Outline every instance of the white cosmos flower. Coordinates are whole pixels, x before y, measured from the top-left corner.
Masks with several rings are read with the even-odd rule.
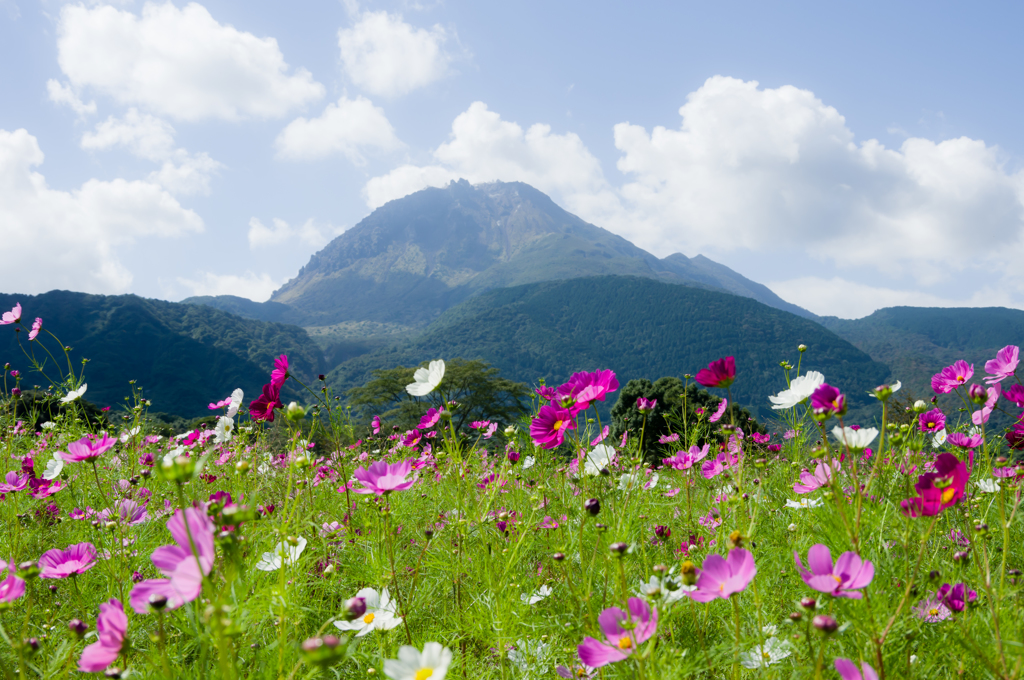
[[[978,481],[978,488],[983,493],[995,493],[999,491],[1001,487],[995,479],[986,478]]]
[[[534,466],[535,462],[535,458],[532,456],[528,456],[524,459],[522,469],[528,469]]]
[[[799,376],[791,381],[789,389],[784,390],[775,396],[769,396],[769,400],[773,403],[772,408],[777,410],[792,408],[809,398],[815,390],[823,384],[825,379],[822,373],[815,371],[811,371]]]
[[[300,536],[297,540],[297,545],[293,546],[285,542],[279,542],[273,552],[265,552],[257,563],[256,568],[263,571],[275,571],[279,569],[284,565],[290,565],[296,562],[307,545],[307,540]]]
[[[867,448],[878,435],[879,431],[875,428],[863,428],[854,430],[853,428],[836,426],[832,429],[832,433],[836,440],[842,444],[844,443],[852,450],[862,450]]]
[[[238,411],[244,397],[244,393],[241,388],[237,388],[232,393],[230,397],[230,401],[226,415],[230,418],[234,418]]]
[[[932,447],[937,448],[942,447],[945,443],[947,439],[947,433],[944,427],[942,429],[935,432],[932,436]]]
[[[508,658],[517,668],[522,675],[531,676],[533,672],[548,666],[547,660],[551,652],[551,644],[536,640],[518,640],[513,649],[508,652]]]
[[[805,509],[814,508],[820,506],[824,502],[820,499],[814,499],[806,497],[797,500],[786,500],[786,507],[796,509]]]
[[[141,427],[136,427],[121,433],[119,440],[122,443],[126,443],[132,438],[139,434],[141,431]]]
[[[696,590],[696,585],[687,586],[679,582],[672,574],[660,579],[657,575],[652,575],[648,582],[640,581],[639,594],[656,604],[661,603],[665,605],[671,604],[684,598],[688,592]],[[675,566],[671,570],[675,572]]]
[[[553,590],[547,585],[542,585],[539,589],[528,595],[524,593],[521,596],[521,601],[525,604],[532,605],[550,596]]]
[[[391,600],[387,589],[385,588],[379,593],[372,588],[363,588],[355,595],[365,600],[366,610],[363,616],[353,621],[335,621],[334,625],[341,630],[347,630],[356,631],[356,637],[362,637],[375,630],[389,630],[401,624],[402,618],[398,616],[395,603]]]
[[[46,480],[52,480],[58,478],[64,468],[64,462],[58,453],[54,453],[53,458],[46,463],[45,469],[41,477]]]
[[[613,447],[604,444],[600,444],[596,446],[587,454],[584,466],[584,473],[591,476],[599,475],[601,470],[611,465],[616,455]]]
[[[228,416],[224,416],[219,418],[216,425],[214,438],[216,443],[223,443],[230,442],[233,436],[234,430],[234,419]]]
[[[399,650],[397,660],[389,659],[384,660],[384,674],[392,680],[444,680],[449,666],[452,660],[452,652],[437,642],[427,642],[424,646],[422,654],[413,646],[402,646]]]
[[[790,656],[794,650],[790,642],[776,637],[770,637],[761,645],[757,645],[752,649],[740,655],[741,664],[746,668],[751,669],[766,667]]]
[[[51,421],[47,421],[41,424],[41,428],[45,430],[51,430],[55,428],[56,428],[56,423],[55,423]]]
[[[415,382],[411,383],[406,386],[406,391],[413,396],[425,396],[434,390],[440,383],[444,377],[445,369],[445,362],[441,360],[430,361],[428,368],[418,368],[415,372],[413,378]]]
[[[69,391],[65,397],[61,398],[60,403],[69,403],[78,399],[86,393],[87,389],[87,384],[83,383],[77,390],[73,390]]]
[[[642,489],[649,490],[657,485],[659,478],[658,473],[653,473],[645,482],[645,476],[638,472],[632,472],[621,475],[618,488],[622,491],[638,488],[642,485]]]

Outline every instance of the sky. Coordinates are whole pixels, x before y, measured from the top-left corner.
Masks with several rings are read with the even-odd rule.
[[[815,313],[855,319],[887,306],[1024,306],[1024,130],[1018,121],[1024,104],[1019,33],[1024,7],[1014,3],[612,2],[328,1],[84,2],[0,0],[0,291],[29,294],[61,289],[177,300],[192,295],[233,294],[264,301],[318,250],[387,201],[454,179],[524,181],[549,194],[559,205],[661,257],[677,252],[711,257]]]

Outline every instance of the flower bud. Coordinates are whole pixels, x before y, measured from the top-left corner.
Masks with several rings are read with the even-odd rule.
[[[595,498],[589,498],[584,503],[584,508],[589,514],[593,516],[597,516],[600,512],[601,508],[599,499]]]
[[[289,403],[286,409],[286,417],[293,422],[297,422],[302,420],[305,418],[306,412],[304,408],[294,401]]]
[[[515,465],[520,459],[520,453],[516,451],[512,450],[507,453],[507,458],[510,464]]]
[[[424,535],[427,541],[429,541],[433,538],[434,532],[435,531],[431,528],[426,528],[424,531]]]
[[[804,610],[814,610],[817,605],[817,601],[813,598],[809,597],[805,597],[800,600],[799,606]]]
[[[346,601],[344,607],[343,612],[345,619],[351,621],[362,617],[366,612],[366,602],[364,598],[360,597],[353,597]]]
[[[22,579],[29,580],[39,576],[40,571],[37,563],[33,561],[27,561],[19,564],[17,568],[18,574]]]
[[[802,353],[806,352],[807,348],[808,347],[804,344],[799,344],[797,350],[801,353]]]
[[[622,557],[627,551],[629,547],[627,543],[621,542],[616,542],[609,545],[609,549],[614,555]]]
[[[683,583],[687,586],[694,586],[697,581],[696,567],[693,562],[688,560],[681,563],[680,571]]]
[[[833,617],[826,615],[817,615],[812,620],[812,625],[826,635],[830,635],[838,629],[838,622]]]
[[[661,540],[667,540],[671,535],[671,530],[669,527],[662,525],[657,525],[654,529],[655,536]]]
[[[552,554],[552,559],[553,559],[557,562],[562,562],[565,558],[565,557],[564,553],[559,552]]]
[[[933,581],[934,581],[940,578],[941,574],[938,570],[933,570],[929,572],[929,579]]]
[[[78,619],[73,619],[68,622],[68,630],[80,640],[85,636],[89,629],[89,627],[82,621]]]
[[[916,400],[913,406],[913,410],[918,413],[922,413],[928,409],[928,405],[922,400]]]
[[[602,533],[607,530],[607,526],[601,523],[596,523],[595,527],[597,531]]]
[[[239,460],[235,465],[235,470],[240,473],[243,474],[247,473],[250,469],[250,463],[246,460]]]
[[[802,614],[799,612],[795,611],[791,613],[790,613],[789,617],[791,621],[796,622],[802,620]]]
[[[986,389],[982,385],[974,384],[969,387],[968,396],[971,402],[977,405],[984,405],[987,401],[988,397]]]

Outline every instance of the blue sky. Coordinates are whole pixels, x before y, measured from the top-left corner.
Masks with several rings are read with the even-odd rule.
[[[1019,9],[1007,3],[636,3],[327,2],[73,3],[0,0],[0,230],[8,255],[0,272],[0,290],[33,294],[55,288],[178,299],[193,294],[231,293],[263,300],[326,243],[386,200],[451,179],[528,181],[571,211],[656,253],[706,254],[817,313],[856,317],[892,304],[1024,307],[1024,178],[1021,167]]]

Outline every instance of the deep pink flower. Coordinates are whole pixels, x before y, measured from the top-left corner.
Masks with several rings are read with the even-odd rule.
[[[114,509],[104,509],[98,514],[98,519],[104,522],[114,519],[126,524],[132,526],[145,522],[148,518],[148,513],[145,505],[140,505],[134,501],[129,499],[122,499],[116,503]]]
[[[534,390],[537,395],[542,399],[549,402],[555,398],[557,394],[555,388],[548,386],[542,386]]]
[[[382,460],[374,463],[367,469],[360,467],[353,472],[353,476],[362,484],[362,488],[353,489],[358,493],[382,495],[397,490],[404,490],[412,487],[416,480],[415,476],[411,479],[406,479],[412,470],[412,460],[406,460],[390,465]]]
[[[5,476],[5,482],[0,484],[0,493],[14,493],[26,489],[28,485],[30,477],[26,474],[20,475],[13,471],[8,471]]]
[[[845,401],[845,396],[841,394],[838,389],[826,383],[822,383],[812,394],[810,400],[811,409],[816,416],[827,418],[833,415],[841,416],[845,415],[847,409]]]
[[[678,470],[685,470],[690,468],[696,463],[702,460],[708,455],[710,447],[708,443],[701,447],[693,446],[687,451],[678,451],[675,456],[663,459],[663,464]]]
[[[374,415],[371,421],[371,425],[373,429],[373,434],[379,434],[381,429],[381,419],[379,415]]]
[[[0,318],[0,325],[7,325],[19,322],[22,314],[22,306],[17,302],[10,312],[4,312]]]
[[[0,602],[10,603],[24,596],[26,588],[25,581],[16,575],[17,566],[13,560],[8,565],[4,565],[8,573],[7,577],[2,581],[0,581]]]
[[[941,371],[933,376],[931,382],[933,391],[939,394],[946,394],[966,384],[974,374],[974,365],[968,365],[964,360],[958,360],[952,365],[942,369]]]
[[[407,431],[402,438],[402,445],[408,448],[412,448],[416,446],[422,437],[421,432],[417,429],[412,429],[414,430]]]
[[[37,317],[33,323],[29,332],[28,337],[30,341],[34,340],[38,335],[42,329],[43,321],[42,319]]]
[[[289,366],[288,357],[282,353],[274,362],[275,367],[271,373],[271,379],[270,384],[280,391],[286,380],[289,374],[288,371]]]
[[[822,487],[826,486],[830,483],[832,474],[840,469],[840,461],[833,461],[832,466],[825,462],[821,462],[817,464],[813,474],[807,470],[803,470],[800,474],[800,482],[793,485],[794,491],[799,494],[803,494],[810,493]]]
[[[760,444],[766,444],[770,442],[772,434],[763,434],[756,432],[752,433],[752,437],[755,443]]]
[[[543,520],[538,527],[548,529],[557,529],[559,526],[558,522],[546,514]]]
[[[217,402],[208,404],[208,410],[214,410],[228,406],[231,402],[231,397],[229,397]]]
[[[874,669],[866,662],[862,662],[859,670],[852,660],[844,658],[836,658],[834,662],[835,669],[839,673],[842,680],[878,680],[878,676]]]
[[[1024,408],[1024,386],[1018,385],[1012,385],[1005,389],[1003,395],[1006,399],[1012,402],[1020,408]]]
[[[805,583],[812,589],[838,597],[857,599],[862,598],[862,593],[855,591],[870,585],[874,574],[874,568],[871,562],[863,559],[854,552],[844,552],[834,565],[828,547],[823,544],[816,544],[808,550],[808,564],[809,570],[805,569],[797,551],[794,551],[795,562]]]
[[[95,442],[88,437],[84,437],[76,442],[72,442],[67,445],[67,453],[61,452],[61,457],[68,462],[79,462],[91,460],[98,458],[115,445],[117,439],[112,439],[104,432],[102,438]]]
[[[680,435],[676,433],[665,435],[661,435],[658,440],[660,444],[673,443],[679,441]]]
[[[946,419],[943,413],[940,409],[936,408],[919,415],[919,420],[918,429],[922,432],[936,432],[945,428]]]
[[[38,562],[40,570],[39,579],[60,579],[82,574],[94,567],[96,563],[96,550],[92,543],[84,542],[71,545],[65,550],[52,549],[44,553],[40,558]]]
[[[636,407],[642,413],[648,413],[653,412],[657,404],[657,399],[649,400],[642,397],[637,398]]]
[[[1019,348],[1016,346],[1008,345],[997,352],[996,358],[985,363],[985,370],[991,375],[984,379],[986,383],[990,384],[997,383],[1014,374],[1019,362]]]
[[[973,590],[969,590],[964,583],[952,585],[946,583],[936,592],[936,597],[953,612],[962,612],[967,604],[977,601],[977,592]]]
[[[249,407],[250,415],[253,421],[265,420],[269,422],[274,422],[274,408],[283,408],[283,405],[279,398],[280,390],[271,384],[267,384],[263,386],[262,394],[255,400],[251,402]]]
[[[737,464],[739,460],[738,455],[732,455],[727,451],[722,451],[715,459],[706,461],[702,464],[701,469],[702,475],[707,479],[711,479]]]
[[[728,399],[722,399],[715,413],[709,417],[709,422],[713,423],[717,422],[721,419],[725,412],[728,405]]]
[[[85,647],[79,660],[78,671],[90,673],[103,671],[113,663],[121,653],[124,644],[127,628],[127,619],[122,604],[119,600],[112,598],[108,602],[100,604],[100,611],[96,626],[98,641]]]
[[[30,496],[36,499],[45,499],[55,494],[64,488],[63,483],[59,480],[46,480],[32,477],[29,481],[29,486],[31,487]]]
[[[566,384],[572,386],[571,394],[577,403],[582,406],[581,410],[586,408],[593,401],[604,401],[606,395],[617,390],[619,386],[615,373],[610,370],[600,370],[593,372],[577,372],[570,377]]]
[[[982,444],[984,440],[983,435],[979,434],[971,436],[957,432],[955,432],[948,435],[947,441],[948,441],[955,446],[965,449],[972,449],[976,448]]]
[[[553,449],[562,444],[566,431],[576,428],[572,412],[564,408],[559,408],[551,404],[547,404],[540,409],[537,416],[532,420],[530,428],[530,434],[535,444],[546,449]]]
[[[716,554],[707,557],[698,573],[697,590],[691,592],[689,597],[698,602],[708,602],[717,598],[727,599],[735,593],[743,591],[756,575],[757,571],[752,554],[748,551],[740,548],[735,548],[729,552],[728,559]]]
[[[734,382],[736,374],[736,369],[734,357],[730,356],[711,362],[706,369],[699,370],[695,377],[696,382],[706,387],[727,388]]]
[[[418,426],[419,430],[428,430],[434,426],[440,419],[444,411],[443,407],[440,409],[430,408],[421,419]],[[375,426],[374,424],[376,434],[379,429],[379,417],[378,422]]]
[[[152,553],[151,560],[166,578],[143,580],[133,588],[129,597],[132,608],[139,614],[151,613],[150,598],[154,596],[167,597],[167,609],[175,609],[196,599],[201,593],[204,575],[209,574],[215,559],[214,526],[203,508],[188,507],[184,515],[178,509],[166,525],[176,543],[159,547]],[[195,545],[194,553],[189,538],[189,532]]]
[[[966,464],[952,454],[942,453],[936,459],[934,464],[935,472],[927,473],[920,476],[915,486],[919,496],[901,502],[902,512],[912,517],[933,516],[954,505],[963,497],[969,476]]]
[[[583,643],[578,646],[578,654],[581,661],[588,666],[597,668],[626,659],[656,633],[658,617],[657,610],[652,608],[640,598],[628,598],[627,605],[629,610],[628,614],[618,607],[606,608],[599,616],[598,621],[607,641],[607,644],[589,636],[585,637]],[[623,622],[631,622],[632,626],[628,629],[623,626]]]

